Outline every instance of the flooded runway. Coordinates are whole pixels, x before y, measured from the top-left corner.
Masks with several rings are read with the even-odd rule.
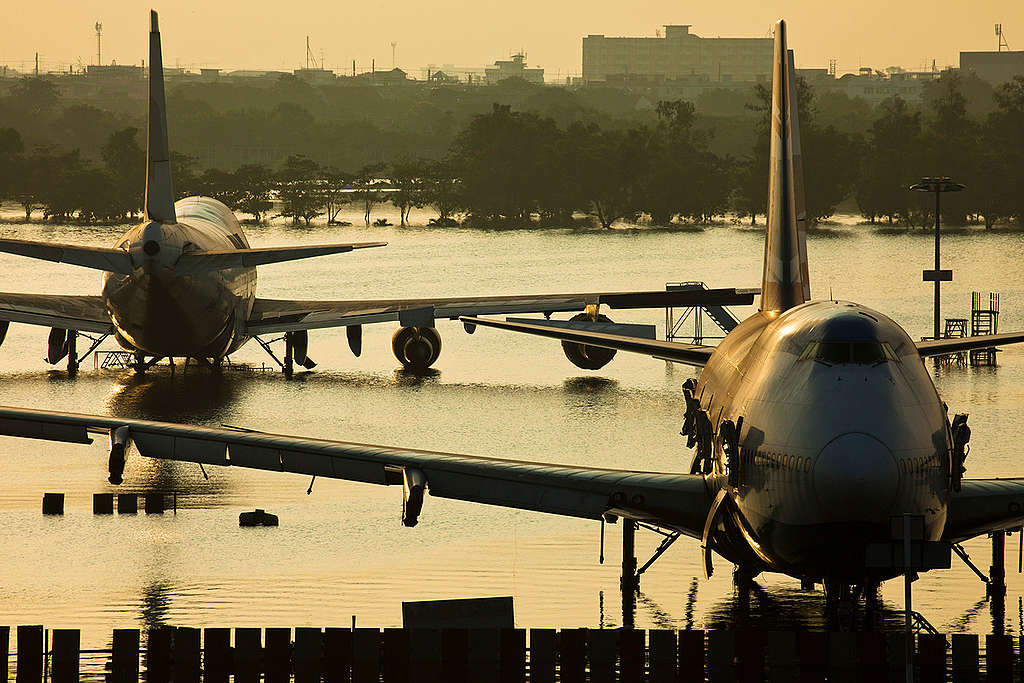
[[[317,479],[285,474],[207,467],[208,480],[197,465],[130,458],[119,490],[106,483],[106,449],[0,438],[0,545],[5,559],[0,624],[36,623],[82,629],[85,646],[106,643],[112,628],[153,625],[226,626],[350,625],[400,626],[402,600],[513,595],[518,627],[620,625],[618,526],[607,526],[606,564],[598,564],[600,524],[427,497],[418,527],[402,528],[399,489]],[[417,378],[399,371],[390,350],[391,324],[365,327],[362,358],[350,355],[343,330],[313,331],[308,352],[319,367],[288,382],[279,373],[157,368],[141,378],[128,371],[94,370],[90,359],[75,380],[44,363],[47,329],[13,324],[0,351],[0,404],[219,425],[228,424],[283,433],[541,461],[669,471],[686,470],[692,457],[679,432],[683,409],[679,386],[696,370],[621,353],[603,370],[591,374],[571,366],[554,341],[481,329],[469,337],[457,322],[438,322],[445,347],[432,375]],[[700,230],[583,230],[477,231],[464,229],[320,227],[311,230],[276,225],[246,228],[253,246],[385,240],[389,248],[261,267],[257,296],[318,299],[662,289],[667,281],[704,280],[711,286],[759,286],[763,232],[729,224]],[[930,333],[932,293],[919,274],[930,265],[932,242],[928,232],[880,234],[867,226],[844,224],[809,235],[812,296],[855,300],[892,316],[916,337]],[[944,367],[936,371],[936,383],[951,411],[972,413],[968,477],[1024,475],[1014,432],[1024,417],[1024,349],[1008,347],[999,356],[999,368]],[[644,575],[636,622],[640,627],[725,627],[742,619],[735,605],[729,564],[717,557],[715,576],[704,581],[697,541],[682,539]],[[944,315],[968,317],[971,290],[1002,292],[1001,332],[1024,328],[1024,233],[967,231],[943,237],[943,266],[954,270],[954,282],[943,286]],[[955,557],[952,571],[927,573],[915,586],[915,607],[942,631],[990,632],[993,620],[980,582]],[[795,579],[762,574],[750,617],[769,627],[821,627],[821,593],[804,593]],[[98,294],[95,271],[0,255],[0,290]],[[177,491],[178,514],[99,517],[91,515],[92,493]],[[124,229],[2,224],[0,237],[110,245]],[[1017,535],[1007,541],[1007,632],[1020,634],[1024,579],[1017,572]],[[237,513],[259,506],[281,516],[280,528],[239,529]],[[66,492],[66,515],[44,518],[39,509],[44,491]],[[665,324],[663,310],[612,313],[615,321]],[[965,544],[978,566],[988,568],[990,547],[984,539]],[[256,365],[272,362],[252,343],[231,360]],[[887,608],[902,606],[902,583],[892,581],[882,589]],[[643,531],[636,539],[642,563],[661,538]]]

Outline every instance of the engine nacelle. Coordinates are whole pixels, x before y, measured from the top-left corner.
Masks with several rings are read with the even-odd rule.
[[[48,340],[46,361],[52,365],[56,364],[68,355],[68,330],[54,327],[50,329]]]
[[[565,355],[573,364],[582,369],[597,370],[608,364],[616,356],[616,350],[564,341],[561,344]],[[595,317],[587,313],[581,313],[571,317],[570,322],[575,321],[604,322],[609,323],[613,322],[607,316],[600,314]]]
[[[414,527],[418,522],[418,517],[422,509],[427,480],[425,474],[419,469],[405,467],[403,471],[403,505],[402,524],[408,527]]]
[[[8,321],[0,321],[0,345],[2,345],[6,337],[9,328],[10,322]]]
[[[394,354],[405,369],[415,372],[423,372],[433,364],[439,356],[441,351],[441,339],[436,329],[432,327],[399,327],[394,334],[392,340],[392,349]]]
[[[124,426],[111,428],[109,433],[110,443],[110,451],[108,465],[109,475],[108,479],[111,484],[116,485],[120,485],[123,481],[123,474],[125,466],[127,451],[131,444],[131,438],[129,426]]]

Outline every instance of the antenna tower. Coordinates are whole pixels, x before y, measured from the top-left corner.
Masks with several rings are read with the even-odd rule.
[[[828,72],[831,76],[835,77],[837,72],[837,59],[833,59],[835,58],[829,60]]]
[[[997,51],[1001,52],[1004,48],[1009,52],[1009,47],[1002,29],[1001,23],[997,23],[995,26],[995,33],[997,37]]]
[[[101,45],[102,23],[96,21],[95,28],[97,44],[97,58],[96,65],[102,65],[101,56]]]
[[[393,69],[397,68],[396,51],[397,45],[397,41],[391,41],[390,46],[391,44],[392,50],[392,55]]]
[[[311,62],[314,68],[323,69],[323,61],[321,58],[321,63],[318,67],[316,58],[311,49],[310,44],[309,36],[306,36],[306,70],[310,69]]]

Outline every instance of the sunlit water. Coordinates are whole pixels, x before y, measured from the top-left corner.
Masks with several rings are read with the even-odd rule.
[[[84,645],[107,644],[112,628],[149,625],[240,626],[350,625],[400,626],[402,600],[514,595],[517,626],[614,626],[622,623],[618,592],[618,526],[608,526],[605,565],[598,564],[600,524],[427,497],[419,527],[402,528],[400,489],[317,479],[309,496],[306,476],[207,467],[208,481],[196,465],[130,458],[122,491],[177,491],[177,514],[92,516],[92,493],[107,491],[105,449],[3,438],[0,442],[0,546],[3,550],[0,624],[34,623],[83,629]],[[126,371],[95,370],[90,359],[74,381],[44,363],[47,329],[13,324],[0,354],[0,404],[212,424],[224,423],[286,433],[553,462],[676,471],[687,468],[691,456],[678,433],[682,414],[679,386],[694,370],[623,353],[599,373],[576,370],[553,341],[484,329],[469,337],[455,322],[441,321],[444,348],[435,373],[421,380],[399,372],[390,351],[391,324],[367,327],[362,358],[352,357],[341,329],[311,332],[310,354],[320,366],[287,382],[280,374],[155,369],[141,379]],[[727,224],[703,230],[589,229],[499,230],[366,228],[357,227],[246,227],[253,246],[386,239],[389,247],[260,268],[260,296],[325,299],[642,289],[662,289],[667,281],[704,280],[712,286],[759,286],[763,232]],[[813,295],[855,300],[891,315],[915,337],[931,333],[931,291],[919,274],[932,263],[930,233],[880,234],[851,220],[809,236]],[[1024,349],[1006,348],[996,368],[943,368],[935,380],[952,411],[970,411],[973,434],[969,476],[1024,475],[1014,431],[1024,420]],[[738,621],[729,565],[718,558],[713,579],[703,580],[698,543],[684,538],[645,574],[637,614],[638,627],[725,627]],[[1024,328],[1024,233],[966,230],[945,236],[943,266],[954,268],[955,280],[943,288],[945,314],[968,317],[972,289],[1002,292],[1002,331]],[[926,574],[915,586],[916,608],[943,631],[988,632],[993,626],[981,583],[957,560],[951,571]],[[767,626],[822,627],[821,594],[801,592],[795,579],[763,574],[750,617]],[[98,294],[98,272],[0,254],[0,290]],[[0,237],[110,245],[125,228],[23,225],[8,211]],[[1007,542],[1008,587],[1006,629],[1020,633],[1018,602],[1024,582],[1016,572],[1017,536]],[[280,515],[280,528],[240,529],[237,513],[259,506]],[[42,517],[39,505],[46,490],[67,493],[65,516]],[[655,322],[663,333],[664,311],[612,312],[617,321]],[[902,583],[892,581],[882,591],[888,608],[902,607]],[[259,365],[269,360],[251,343],[231,360]],[[977,563],[987,569],[990,548],[984,539],[966,544]],[[642,563],[661,538],[641,532],[637,550]]]

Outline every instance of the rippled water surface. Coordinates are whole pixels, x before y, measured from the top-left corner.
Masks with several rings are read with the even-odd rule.
[[[130,458],[122,491],[177,491],[177,514],[98,517],[91,514],[92,493],[115,490],[106,483],[106,449],[4,438],[0,440],[0,545],[3,555],[0,624],[34,623],[82,628],[85,645],[106,643],[113,627],[154,625],[241,626],[349,625],[400,626],[402,600],[513,594],[518,626],[615,626],[622,620],[618,594],[618,526],[609,526],[605,565],[599,565],[599,523],[428,498],[418,527],[400,526],[401,494],[397,488],[318,480],[286,474],[207,468],[208,481],[197,465]],[[444,350],[433,374],[420,379],[400,373],[390,351],[391,325],[366,327],[362,358],[353,358],[340,329],[311,332],[310,354],[320,366],[287,382],[279,373],[155,369],[142,378],[125,371],[95,370],[90,359],[74,381],[44,363],[47,329],[13,324],[0,354],[0,404],[212,424],[224,423],[286,433],[544,461],[664,470],[685,470],[691,457],[678,434],[682,412],[679,386],[694,370],[624,353],[596,374],[572,367],[553,341],[483,329],[469,337],[456,322],[441,321]],[[664,288],[666,281],[703,280],[714,286],[759,286],[763,232],[728,224],[703,230],[492,230],[270,226],[246,228],[254,246],[385,239],[390,247],[260,268],[259,296],[330,299]],[[930,267],[932,243],[928,233],[882,234],[850,222],[811,234],[808,247],[814,296],[856,300],[891,315],[914,336],[930,334],[931,290],[921,282],[921,270]],[[1015,431],[1024,421],[1024,348],[1006,348],[996,368],[942,368],[935,381],[952,411],[970,411],[973,434],[969,476],[1024,475]],[[703,580],[697,542],[683,538],[644,576],[636,623],[643,627],[724,626],[737,621],[729,565],[719,558],[714,578]],[[944,286],[945,313],[967,317],[972,289],[1001,291],[1004,331],[1024,328],[1024,233],[965,230],[944,237],[944,266],[955,269],[955,282]],[[987,633],[993,625],[981,583],[959,562],[950,571],[926,574],[915,586],[916,607],[941,629]],[[0,290],[98,294],[96,271],[0,255]],[[769,626],[822,626],[821,595],[801,592],[792,578],[761,575],[752,617]],[[23,225],[7,218],[0,237],[111,245],[124,228]],[[1007,543],[1008,590],[1006,629],[1020,633],[1018,602],[1024,582],[1016,572],[1017,536]],[[280,515],[279,528],[239,529],[236,515],[258,506]],[[66,492],[66,515],[43,518],[39,505],[44,491]],[[664,311],[613,312],[617,321],[656,322],[663,333]],[[269,359],[252,343],[231,360],[258,366]],[[888,608],[902,607],[902,583],[892,581],[882,589]],[[979,566],[990,564],[985,539],[966,544]],[[641,532],[637,550],[642,563],[661,538]]]

